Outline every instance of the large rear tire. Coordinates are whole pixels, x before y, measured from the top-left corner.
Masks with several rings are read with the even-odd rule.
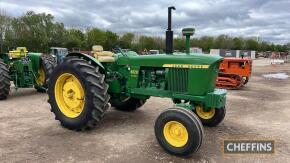
[[[186,156],[191,154],[197,151],[201,146],[204,135],[203,127],[200,121],[196,115],[191,111],[181,108],[170,108],[161,113],[156,120],[155,125],[155,135],[160,145],[168,152],[175,155],[182,156]]]
[[[3,100],[7,98],[9,94],[10,90],[10,82],[9,71],[6,64],[0,60],[0,100]]]
[[[76,57],[69,57],[64,59],[62,63],[56,67],[53,73],[49,79],[48,88],[49,102],[51,106],[51,110],[55,115],[55,119],[60,121],[62,126],[69,129],[74,130],[81,130],[90,129],[94,127],[103,117],[105,112],[110,106],[109,101],[110,97],[107,91],[109,86],[105,82],[105,75],[99,72],[99,67],[94,66],[87,61]]]
[[[35,89],[39,92],[46,92],[46,90],[48,86],[47,79],[49,78],[57,64],[54,58],[50,55],[42,55],[40,61],[40,66],[38,70],[38,74],[39,74],[35,81],[36,82]]]
[[[133,111],[139,108],[145,104],[146,100],[139,99],[131,97],[128,97],[123,99],[115,98],[111,98],[110,102],[113,108],[114,106],[115,108],[115,109],[123,111]]]

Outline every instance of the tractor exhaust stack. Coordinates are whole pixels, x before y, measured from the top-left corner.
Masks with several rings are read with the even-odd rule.
[[[168,54],[172,54],[173,52],[173,31],[171,30],[172,22],[172,10],[176,10],[174,6],[170,6],[172,7],[168,7],[168,28],[166,32],[166,53]]]

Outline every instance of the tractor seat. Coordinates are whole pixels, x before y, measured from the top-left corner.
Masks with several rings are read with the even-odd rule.
[[[96,59],[100,62],[115,62],[116,59],[115,59],[114,55],[115,54],[109,51],[103,51],[103,47],[99,45],[94,45],[92,49],[93,49],[92,53]]]

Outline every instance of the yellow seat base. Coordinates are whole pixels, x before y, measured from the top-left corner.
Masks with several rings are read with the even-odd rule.
[[[98,56],[96,59],[100,62],[115,62],[115,58],[114,57],[106,56]]]
[[[115,62],[115,60],[114,53],[113,53],[109,51],[103,51],[103,47],[99,45],[94,45],[92,49],[93,49],[92,53],[96,59],[100,62]]]

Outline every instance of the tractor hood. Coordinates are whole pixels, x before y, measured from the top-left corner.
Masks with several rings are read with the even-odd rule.
[[[126,65],[128,64],[133,66],[156,67],[176,67],[194,65],[200,66],[200,65],[209,67],[211,65],[222,60],[222,58],[223,57],[210,55],[193,53],[189,55],[184,54],[172,55],[158,54],[160,55],[153,55],[133,56],[126,57],[124,56],[120,56],[117,61],[119,65]]]

